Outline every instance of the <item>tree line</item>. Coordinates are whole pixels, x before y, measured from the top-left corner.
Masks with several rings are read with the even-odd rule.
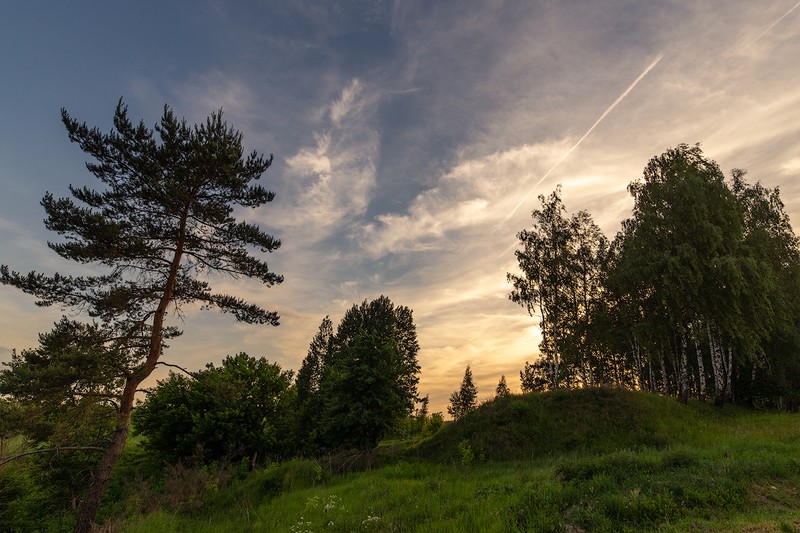
[[[747,182],[744,170],[735,169],[727,179],[716,163],[704,156],[699,145],[681,145],[649,160],[641,178],[627,187],[634,200],[633,212],[612,241],[605,237],[586,211],[568,216],[559,189],[539,199],[542,207],[532,212],[533,226],[518,233],[520,248],[516,252],[520,272],[507,274],[514,288],[509,297],[539,321],[542,334],[539,360],[527,364],[520,373],[523,391],[607,384],[674,395],[685,403],[689,397],[712,398],[719,407],[730,401],[796,409],[800,403],[800,250],[778,190]]]

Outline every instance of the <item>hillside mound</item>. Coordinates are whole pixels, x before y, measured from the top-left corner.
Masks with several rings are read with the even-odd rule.
[[[683,442],[694,442],[707,438],[709,425],[717,425],[737,408],[728,408],[723,412],[700,402],[681,405],[675,399],[642,392],[610,388],[586,388],[514,395],[489,401],[457,421],[448,424],[437,434],[417,446],[415,453],[419,458],[440,461],[453,460],[460,443],[466,439],[477,458],[481,454],[488,460],[518,460],[560,455],[574,451],[603,452],[627,448],[659,448]]]

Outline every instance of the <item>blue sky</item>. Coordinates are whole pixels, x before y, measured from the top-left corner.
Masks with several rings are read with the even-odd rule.
[[[761,2],[675,1],[305,2],[139,2],[134,6],[96,2],[11,3],[0,20],[0,262],[22,271],[80,272],[48,250],[39,201],[46,191],[66,196],[68,184],[93,184],[79,149],[69,143],[58,113],[65,106],[74,117],[108,130],[116,101],[123,96],[132,116],[154,125],[166,102],[191,123],[222,107],[229,123],[243,131],[247,147],[275,155],[275,163],[261,180],[278,195],[272,205],[241,215],[281,238],[283,246],[269,261],[287,281],[269,290],[250,282],[220,281],[217,285],[282,313],[282,326],[272,328],[234,324],[227,316],[189,309],[182,325],[186,334],[173,342],[164,359],[192,369],[242,350],[297,370],[324,315],[336,320],[354,303],[384,295],[413,309],[421,347],[421,393],[430,393],[433,408],[443,410],[466,365],[471,365],[482,397],[489,397],[502,373],[515,389],[523,362],[537,357],[538,332],[535,321],[507,299],[506,272],[514,269],[515,233],[528,225],[537,197],[562,184],[568,210],[588,209],[610,238],[633,206],[625,186],[639,176],[648,159],[679,143],[697,143],[726,170],[743,167],[769,187],[779,186],[792,219],[800,220],[800,5],[793,0]],[[49,330],[60,311],[35,308],[31,297],[0,286],[0,360],[9,360],[11,350],[35,346],[37,333]]]

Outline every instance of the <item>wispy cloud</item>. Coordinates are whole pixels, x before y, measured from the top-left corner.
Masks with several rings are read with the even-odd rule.
[[[518,196],[520,189],[528,184],[538,169],[552,165],[555,158],[563,152],[564,141],[521,146],[486,156],[461,162],[450,169],[436,181],[436,186],[420,193],[412,202],[407,212],[400,214],[391,213],[377,216],[375,221],[362,226],[357,236],[360,243],[374,258],[390,253],[435,249],[452,248],[451,232],[468,227],[479,227],[496,222],[503,217]]]
[[[355,218],[365,214],[376,180],[376,160],[380,143],[379,136],[370,123],[373,104],[372,96],[365,95],[360,81],[354,80],[342,90],[339,97],[327,106],[329,124],[314,134],[314,144],[303,147],[286,159],[285,182],[287,186],[288,202],[283,204],[277,226],[288,231],[295,231],[302,227],[315,229],[303,232],[304,237],[314,242],[340,230]]]
[[[297,368],[323,315],[338,319],[351,304],[383,293],[414,310],[421,343],[422,392],[432,392],[433,409],[442,409],[470,363],[482,394],[489,395],[502,372],[515,387],[519,368],[537,354],[537,322],[508,300],[505,273],[514,268],[515,232],[529,225],[536,197],[560,183],[568,210],[587,209],[609,235],[630,212],[631,200],[625,186],[640,175],[647,159],[680,142],[697,143],[725,169],[741,166],[769,186],[780,185],[789,215],[800,221],[797,151],[800,74],[796,0],[758,3],[682,0],[666,3],[611,0],[574,9],[559,2],[493,2],[464,8],[455,2],[355,3],[296,2],[278,9],[272,1],[243,9],[217,4],[201,7],[189,18],[171,11],[141,14],[174,31],[151,34],[146,50],[109,37],[102,48],[85,35],[74,36],[83,54],[63,54],[62,30],[85,15],[79,9],[63,13],[69,19],[41,19],[27,3],[16,3],[9,20],[39,20],[46,31],[17,30],[0,34],[20,52],[3,57],[9,78],[28,80],[31,92],[9,83],[0,90],[17,111],[64,105],[91,123],[107,128],[110,109],[97,108],[98,94],[125,95],[150,124],[166,101],[193,123],[222,107],[230,124],[243,131],[247,146],[276,156],[262,182],[278,196],[269,206],[236,214],[276,235],[284,244],[269,263],[287,281],[268,290],[254,282],[214,279],[215,287],[279,311],[284,319],[279,329],[237,325],[215,313],[189,312],[185,336],[173,342],[168,357],[201,364],[240,349]],[[65,166],[74,147],[41,158],[41,146],[64,146],[63,128],[30,112],[4,114],[0,134],[4,215],[0,227],[4,256],[25,268],[56,272],[71,267],[47,250],[37,203],[41,190],[64,191],[64,181],[92,182],[82,168],[83,154]],[[29,346],[53,321],[26,296],[2,287],[3,346]],[[97,14],[99,27],[113,33],[109,9]],[[90,73],[88,65],[105,65],[101,72],[65,78],[64,71]],[[157,62],[147,50],[165,51]],[[193,36],[190,46],[179,36]]]
[[[353,107],[362,89],[361,83],[358,79],[354,79],[349,86],[343,90],[340,98],[331,104],[330,114],[330,118],[334,125],[339,125],[343,117],[347,115]]]

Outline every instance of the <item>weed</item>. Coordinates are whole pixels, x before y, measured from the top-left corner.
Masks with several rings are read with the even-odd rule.
[[[468,440],[464,438],[458,445],[458,450],[462,466],[468,467],[471,465],[474,459],[474,453]]]

